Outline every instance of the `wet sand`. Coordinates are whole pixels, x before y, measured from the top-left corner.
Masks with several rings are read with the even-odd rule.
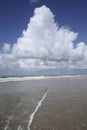
[[[87,130],[87,77],[82,76],[84,77],[71,77],[53,78],[36,80],[24,81],[20,81],[6,82],[0,83],[0,130],[29,130],[28,127],[30,117],[33,112],[34,112],[36,107],[37,107],[39,102],[42,101],[41,104],[35,114],[30,127],[30,130]],[[46,96],[45,94],[47,90],[48,91],[49,89],[49,91]],[[40,100],[44,98],[44,100]]]

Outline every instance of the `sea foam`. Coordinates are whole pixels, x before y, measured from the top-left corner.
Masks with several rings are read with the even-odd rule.
[[[80,77],[87,77],[87,75],[64,75],[62,76],[42,76],[28,77],[12,77],[4,78],[0,78],[0,82],[4,82],[17,81],[21,81],[32,80],[36,80],[45,79],[49,79],[62,78],[67,78]]]
[[[40,101],[38,103],[35,109],[32,114],[31,114],[29,118],[28,125],[27,129],[30,130],[31,125],[33,121],[34,117],[37,112],[39,108],[42,104],[42,103],[46,97],[48,93],[49,90],[47,90],[44,94]]]

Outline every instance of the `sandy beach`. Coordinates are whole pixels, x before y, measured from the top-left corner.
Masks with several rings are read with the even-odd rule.
[[[87,130],[87,77],[85,76],[75,76],[71,77],[67,76],[68,77],[63,77],[59,78],[55,77],[56,78],[45,78],[36,80],[34,79],[30,80],[2,82],[0,82],[0,130]]]

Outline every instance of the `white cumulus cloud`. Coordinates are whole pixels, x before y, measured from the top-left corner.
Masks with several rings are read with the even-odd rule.
[[[4,43],[2,50],[4,53],[7,53],[11,51],[11,45],[7,43]]]
[[[72,31],[65,27],[59,27],[57,23],[55,22],[54,15],[48,7],[44,6],[43,6],[39,8],[35,8],[33,17],[31,17],[26,30],[23,30],[22,36],[17,39],[17,43],[13,45],[12,50],[9,44],[4,44],[3,49],[3,53],[0,54],[0,57],[1,61],[0,65],[4,64],[4,67],[8,67],[12,68],[16,70],[15,67],[17,67],[20,69],[37,69],[60,68],[78,68],[82,69],[83,68],[87,68],[87,45],[83,42],[78,43],[76,47],[74,47],[74,41],[77,39],[78,35],[79,34]],[[7,55],[7,52],[11,52],[10,54],[8,53]]]
[[[38,0],[29,0],[30,3],[38,3],[40,1]]]

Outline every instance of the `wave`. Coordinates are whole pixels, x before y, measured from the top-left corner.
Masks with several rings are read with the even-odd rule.
[[[6,82],[15,81],[19,81],[32,80],[44,79],[44,77],[42,76],[39,76],[35,77],[14,77],[4,78],[0,78],[0,82]]]
[[[37,80],[44,79],[48,79],[61,78],[67,78],[80,77],[87,77],[87,75],[64,75],[62,76],[42,76],[28,77],[14,77],[4,78],[0,78],[0,82],[5,82],[16,81],[20,81],[33,80]]]

